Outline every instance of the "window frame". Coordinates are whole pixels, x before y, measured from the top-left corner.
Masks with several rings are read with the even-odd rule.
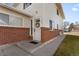
[[[22,20],[24,18],[18,17],[19,16],[9,15],[4,13],[0,13],[0,19],[1,21],[0,21],[0,26],[8,25],[7,26],[17,26],[17,27],[23,26],[23,20]],[[14,22],[13,24],[11,24],[11,21],[12,19],[15,18],[17,22],[17,21],[20,22],[18,23],[18,26],[17,23]],[[10,17],[13,17],[13,18]],[[15,24],[15,25],[12,25]],[[7,18],[6,17],[7,17]],[[2,21],[3,21],[3,22]],[[4,23],[3,22],[4,22]]]

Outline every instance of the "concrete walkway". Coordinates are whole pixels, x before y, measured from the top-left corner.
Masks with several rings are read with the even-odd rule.
[[[43,44],[39,43],[40,44],[34,44],[28,42],[30,41],[22,41],[17,43],[4,45],[0,46],[0,56],[49,56],[53,55],[60,44],[64,38],[63,34],[62,36],[59,36],[52,39],[48,41]]]
[[[0,47],[1,48],[0,51],[0,56],[30,56],[30,54],[17,47],[15,44],[13,44],[9,45],[11,44]]]

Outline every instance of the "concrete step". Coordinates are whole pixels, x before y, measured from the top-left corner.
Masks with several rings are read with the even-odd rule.
[[[23,41],[16,43],[16,46],[29,53],[32,53],[30,52],[36,48],[41,45],[41,43],[37,44],[35,44],[29,43],[32,41]]]

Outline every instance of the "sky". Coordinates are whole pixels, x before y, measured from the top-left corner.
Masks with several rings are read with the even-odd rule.
[[[65,17],[65,20],[63,21],[67,21],[71,23],[79,22],[79,4],[77,3],[63,3],[62,5]]]

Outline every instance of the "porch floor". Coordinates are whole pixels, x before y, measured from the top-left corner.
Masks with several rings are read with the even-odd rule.
[[[16,42],[17,47],[21,48],[21,49],[30,53],[30,52],[41,45],[40,41],[38,44],[34,44],[30,43],[32,41],[22,41],[17,43]]]
[[[20,41],[22,42],[18,42],[13,44],[8,44],[0,46],[0,56],[31,56],[30,52],[38,46],[42,44],[38,43],[40,44],[33,44],[29,42],[31,41]]]

